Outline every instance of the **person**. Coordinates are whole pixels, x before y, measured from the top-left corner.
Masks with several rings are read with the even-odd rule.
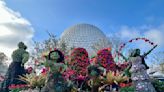
[[[2,88],[1,88],[2,90],[0,92],[9,92],[9,91],[8,87],[12,84],[18,85],[19,84],[25,84],[25,82],[24,82],[20,80],[19,81],[19,76],[23,76],[21,75],[26,74],[25,67],[24,69],[24,64],[28,61],[29,57],[29,53],[26,51],[27,47],[23,42],[19,42],[18,45],[18,50],[17,48],[14,52],[13,50],[12,56],[12,60],[11,64],[10,64],[7,72],[5,76],[5,79],[2,84]]]
[[[66,90],[67,86],[66,88],[66,83],[62,75],[62,74],[65,70],[64,57],[64,56],[61,51],[57,50],[53,50],[55,51],[50,51],[49,53],[47,62],[44,64],[46,68],[47,67],[49,69],[47,78],[46,83],[41,92],[67,92]]]
[[[156,92],[156,91],[152,84],[151,83],[149,76],[150,75],[148,75],[146,70],[149,69],[149,68],[145,62],[144,58],[149,54],[152,53],[150,52],[158,46],[156,44],[153,48],[146,53],[143,54],[145,55],[140,55],[140,49],[134,49],[131,53],[128,59],[126,58],[122,55],[120,55],[124,57],[122,58],[125,58],[128,62],[129,60],[130,64],[128,68],[126,69],[124,70],[126,70],[125,74],[128,75],[130,72],[130,76],[133,84],[135,88],[136,92]]]

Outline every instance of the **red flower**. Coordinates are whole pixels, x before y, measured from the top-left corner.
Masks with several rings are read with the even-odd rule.
[[[28,85],[22,84],[20,84],[20,88],[23,88],[27,86]]]
[[[16,87],[16,85],[15,84],[11,84],[9,87],[9,89],[15,89]]]
[[[60,66],[59,71],[62,71],[64,69],[61,67]]]
[[[146,39],[145,42],[148,42],[150,40]]]
[[[79,75],[79,77],[78,75],[76,79],[79,80],[84,80],[85,78],[85,76]]]
[[[120,83],[119,86],[122,87],[127,87],[132,85],[132,83]]]
[[[32,73],[33,69],[32,67],[28,67],[27,70],[28,73]]]
[[[104,48],[106,49],[99,50],[97,54],[97,56],[95,62],[95,63],[99,62],[100,66],[101,65],[108,70],[112,68],[113,68],[114,65],[112,66],[110,65],[115,63],[114,62],[111,52],[111,48]],[[115,69],[111,69],[113,70]]]
[[[67,79],[71,77],[71,76],[75,74],[75,72],[76,71],[69,69],[63,73],[64,77]]]
[[[75,48],[71,53],[70,61],[69,66],[70,67],[75,67],[72,69],[75,69],[76,73],[79,74],[87,74],[85,72],[87,68],[87,67],[89,64],[89,60],[87,51],[83,48]]]
[[[126,87],[126,84],[124,83],[120,83],[120,87]]]
[[[130,42],[134,41],[132,40],[128,41]]]
[[[47,69],[45,68],[43,68],[41,72],[41,74],[45,75],[47,73]]]
[[[110,67],[114,67],[116,65],[112,63],[111,65],[110,63]]]
[[[26,84],[20,84],[14,85],[16,84],[11,84],[9,87],[9,89],[14,89],[19,88],[23,88],[27,86]]]

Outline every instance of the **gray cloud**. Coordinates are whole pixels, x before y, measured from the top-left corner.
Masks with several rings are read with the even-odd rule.
[[[6,6],[6,3],[2,0],[0,0],[0,21],[1,19],[0,24],[0,51],[5,53],[8,56],[10,56],[13,50],[16,49],[17,45],[17,43],[21,41],[25,42],[26,45],[30,46],[30,44],[29,44],[31,41],[34,34],[34,30],[31,25],[29,21],[27,19],[23,18],[19,12],[16,12]]]
[[[130,27],[126,26],[127,27],[121,27],[119,32],[119,36],[120,35],[122,39],[129,39],[129,40],[133,38],[140,37],[144,37],[149,39],[155,43],[161,46],[164,46],[164,35],[163,37],[164,33],[164,26],[163,24],[157,27],[152,27],[146,26],[142,27],[144,26],[140,27],[132,27],[134,28]]]
[[[15,23],[16,24],[12,23],[5,23],[0,25],[3,26],[9,29],[12,33],[13,34],[4,35],[3,37],[3,34],[0,38],[0,44],[4,46],[11,47],[11,48],[15,47],[18,42],[21,41],[27,42],[28,41],[33,37],[34,32],[32,27],[27,25]]]

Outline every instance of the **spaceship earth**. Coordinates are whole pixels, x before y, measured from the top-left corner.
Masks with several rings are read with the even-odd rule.
[[[67,29],[62,33],[60,38],[62,42],[63,41],[64,41],[68,47],[80,47],[84,48],[88,51],[89,55],[91,55],[95,53],[97,53],[93,50],[92,46],[96,43],[99,43],[97,42],[101,40],[99,39],[106,39],[106,36],[105,35],[100,29],[93,25],[89,24],[77,24],[73,26],[72,26]]]

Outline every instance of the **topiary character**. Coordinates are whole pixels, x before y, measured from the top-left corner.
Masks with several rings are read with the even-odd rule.
[[[147,68],[148,70],[148,67],[145,62],[144,59],[153,49],[157,47],[157,46],[156,44],[153,48],[146,53],[143,54],[145,55],[140,55],[140,49],[134,49],[131,53],[128,59],[125,60],[128,61],[131,63],[127,69],[128,72],[131,72],[131,79],[134,86],[137,92],[156,92],[156,91],[151,83],[149,76],[146,71]],[[121,56],[123,56],[125,58],[122,54]],[[126,72],[125,73],[126,75]]]
[[[26,72],[24,68],[24,64],[28,61],[29,57],[29,53],[26,51],[27,47],[23,42],[19,42],[18,45],[18,50],[17,48],[14,52],[13,50],[12,56],[12,60],[11,64],[10,64],[7,72],[5,77],[5,81],[3,83],[2,87],[5,88],[2,92],[5,91],[3,92],[8,92],[8,87],[12,84],[25,84],[23,81],[19,80],[19,76],[20,76],[26,73]]]

